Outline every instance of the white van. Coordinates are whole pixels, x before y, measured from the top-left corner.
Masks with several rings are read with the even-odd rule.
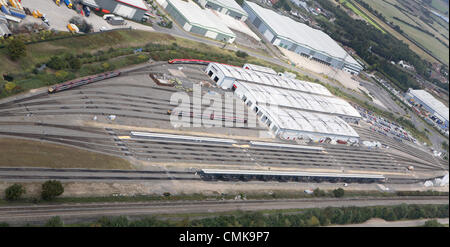
[[[112,14],[107,14],[103,16],[104,21],[105,20],[108,20],[116,16]]]

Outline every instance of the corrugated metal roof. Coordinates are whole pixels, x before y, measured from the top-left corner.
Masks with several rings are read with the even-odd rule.
[[[348,63],[358,67],[363,67],[353,58],[335,41],[329,36],[320,30],[314,29],[305,24],[296,21],[286,16],[281,15],[269,9],[264,8],[253,2],[245,1],[246,4],[277,34],[293,42],[318,52],[327,54],[329,56],[344,60]]]
[[[210,9],[202,9],[196,4],[192,2],[185,2],[181,0],[167,0],[168,4],[169,3],[181,13],[187,20],[191,25],[195,25],[212,31],[225,34],[232,37],[237,37],[225,24],[223,24],[219,17],[214,14]]]
[[[208,2],[210,2],[214,3],[218,5],[234,11],[241,14],[245,16],[249,16],[235,0],[208,0]]]
[[[355,130],[339,117],[320,113],[314,113],[300,110],[281,108],[283,107],[262,106],[261,109],[267,113],[278,127],[282,129],[305,132],[309,132],[313,135],[323,134],[324,135],[331,135],[351,137],[359,138],[359,136]]]
[[[239,82],[240,85],[245,87],[255,98],[259,104],[268,104],[295,109],[331,114],[342,115],[359,118],[361,117],[357,110],[352,107],[349,103],[339,98],[320,95],[315,95],[304,92],[289,90],[287,89],[275,88],[268,86],[251,83]]]
[[[441,102],[431,95],[431,94],[424,90],[414,90],[410,89],[409,92],[410,93],[414,96],[421,100],[423,102],[429,107],[435,111],[440,115],[445,118],[445,120],[449,121],[449,108],[447,107]]]
[[[244,64],[243,68],[247,68],[254,71],[262,72],[272,74],[278,75],[276,74],[278,73],[271,68],[266,67],[253,64]]]
[[[333,96],[325,87],[319,84],[285,77],[281,77],[274,74],[270,74],[242,68],[238,67],[229,66],[217,63],[211,64],[216,67],[224,73],[226,77],[234,78],[241,81],[248,81],[269,86],[278,87],[288,89],[329,96]]]

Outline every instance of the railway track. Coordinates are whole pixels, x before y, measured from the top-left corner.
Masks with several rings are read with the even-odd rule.
[[[124,170],[115,170],[83,169],[63,169],[41,168],[23,168],[8,167],[4,168],[0,168],[0,178],[6,180],[45,180],[52,179],[78,181],[137,181],[171,180],[184,180],[197,181],[201,180],[199,176],[196,175],[195,171],[146,171]]]
[[[445,165],[447,165],[448,170],[448,162],[447,164],[443,161],[437,159],[430,154],[418,148],[412,147],[406,144],[397,141],[393,139],[372,131],[368,130],[362,128],[357,126],[353,126],[355,129],[364,139],[380,141],[380,142],[398,150],[402,152],[427,162],[429,164],[431,164],[437,168],[441,169],[445,169]]]
[[[202,164],[222,164],[250,165],[264,167],[303,168],[339,168],[359,170],[404,172],[408,166],[412,165],[419,171],[443,170],[443,166],[427,153],[422,151],[416,151],[411,147],[360,127],[354,127],[362,136],[378,140],[401,152],[417,158],[417,160],[411,160],[400,155],[380,151],[354,147],[323,145],[326,151],[277,149],[260,147],[239,148],[228,145],[218,145],[176,142],[165,140],[139,140],[135,139],[121,140],[117,137],[121,135],[128,136],[129,132],[47,123],[41,123],[10,121],[0,121],[0,127],[16,126],[7,130],[1,130],[0,135],[21,137],[41,140],[73,146],[118,156],[132,156],[142,160],[158,162],[188,162]],[[38,116],[65,115],[115,115],[121,118],[144,120],[153,120],[167,122],[171,119],[166,110],[174,108],[170,101],[170,95],[181,91],[174,88],[134,84],[116,83],[107,81],[92,84],[51,95],[44,93],[0,104],[0,115],[7,117],[34,115]],[[19,131],[19,127],[23,129],[37,127],[44,129],[46,133],[28,133]],[[238,130],[266,131],[267,128],[243,126],[245,127],[233,126]],[[124,72],[128,75],[135,73],[147,73],[148,67],[143,67],[134,71]],[[246,106],[244,112],[235,117],[248,119],[249,115]],[[181,120],[181,123],[194,123],[194,118],[190,116],[188,121]],[[248,145],[248,142],[239,141],[239,145]],[[193,93],[188,93],[191,98],[190,106],[192,106]],[[229,113],[223,106],[221,112]],[[222,125],[222,120],[216,120],[218,125]],[[210,105],[202,104],[203,110]],[[235,98],[234,103],[239,102]]]
[[[189,201],[168,201],[150,202],[116,203],[93,203],[46,205],[33,205],[27,206],[21,205],[0,207],[0,222],[6,222],[18,225],[25,222],[32,223],[42,223],[55,216],[61,217],[65,223],[72,223],[89,220],[94,220],[102,216],[135,216],[186,213],[207,213],[229,212],[237,210],[246,211],[285,209],[317,208],[355,206],[357,207],[372,206],[384,206],[406,204],[448,204],[448,196],[435,197],[429,196],[422,197],[409,197],[375,198],[368,197],[360,198],[337,198],[296,199],[262,200],[253,200],[237,201],[233,200]]]
[[[180,161],[197,163],[218,164],[256,165],[274,167],[280,167],[303,168],[314,167],[323,168],[344,167],[348,169],[360,169],[394,171],[405,171],[407,167],[395,165],[392,160],[386,157],[380,158],[381,152],[377,152],[352,150],[341,150],[334,153],[309,150],[299,150],[293,151],[278,149],[270,149],[262,147],[252,147],[245,149],[239,148],[229,145],[212,144],[172,141],[168,140],[150,139],[140,139],[122,140],[124,146],[118,146],[115,142],[115,137],[105,131],[101,131],[97,129],[83,128],[73,126],[49,125],[52,127],[56,127],[64,129],[82,131],[86,130],[92,133],[103,134],[101,138],[33,133],[22,133],[0,132],[1,135],[17,136],[43,140],[74,146],[120,156],[126,153],[139,159],[148,160],[156,162],[172,161]],[[418,170],[431,170],[434,168],[424,167],[417,167]],[[36,126],[47,126],[47,124],[36,124]],[[8,124],[19,124],[16,122],[11,122]]]

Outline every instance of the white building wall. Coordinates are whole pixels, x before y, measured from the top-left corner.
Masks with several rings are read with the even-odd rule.
[[[217,86],[218,86],[224,89],[229,89],[232,87],[234,80],[235,79],[225,77],[225,73],[224,75],[223,72],[217,68],[211,63],[210,63],[205,70],[206,74],[214,81],[216,82]],[[215,79],[217,76],[217,80]]]
[[[192,26],[193,25],[190,25],[187,21],[183,27],[184,30],[189,31],[191,30]]]
[[[270,41],[272,41],[272,40],[274,36],[274,35],[268,28],[264,33],[265,38]]]
[[[205,35],[205,36],[213,39],[217,39],[216,38],[218,34],[216,32],[210,31],[208,30]]]

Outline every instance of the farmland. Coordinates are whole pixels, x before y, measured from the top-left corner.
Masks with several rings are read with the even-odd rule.
[[[341,0],[340,3],[343,4],[350,9],[356,14],[364,19],[369,23],[382,32],[385,33],[385,31],[370,18],[368,16],[363,13],[357,8],[349,1],[345,0]]]
[[[435,30],[421,20],[404,9],[402,3],[396,0],[387,0],[377,1],[361,0],[369,5],[373,9],[383,14],[387,21],[399,26],[406,36],[418,43],[431,53],[443,63],[448,64],[450,63],[446,52],[441,52],[449,49],[445,46],[448,45],[448,30],[442,27]],[[426,32],[421,31],[418,28],[425,30]]]

